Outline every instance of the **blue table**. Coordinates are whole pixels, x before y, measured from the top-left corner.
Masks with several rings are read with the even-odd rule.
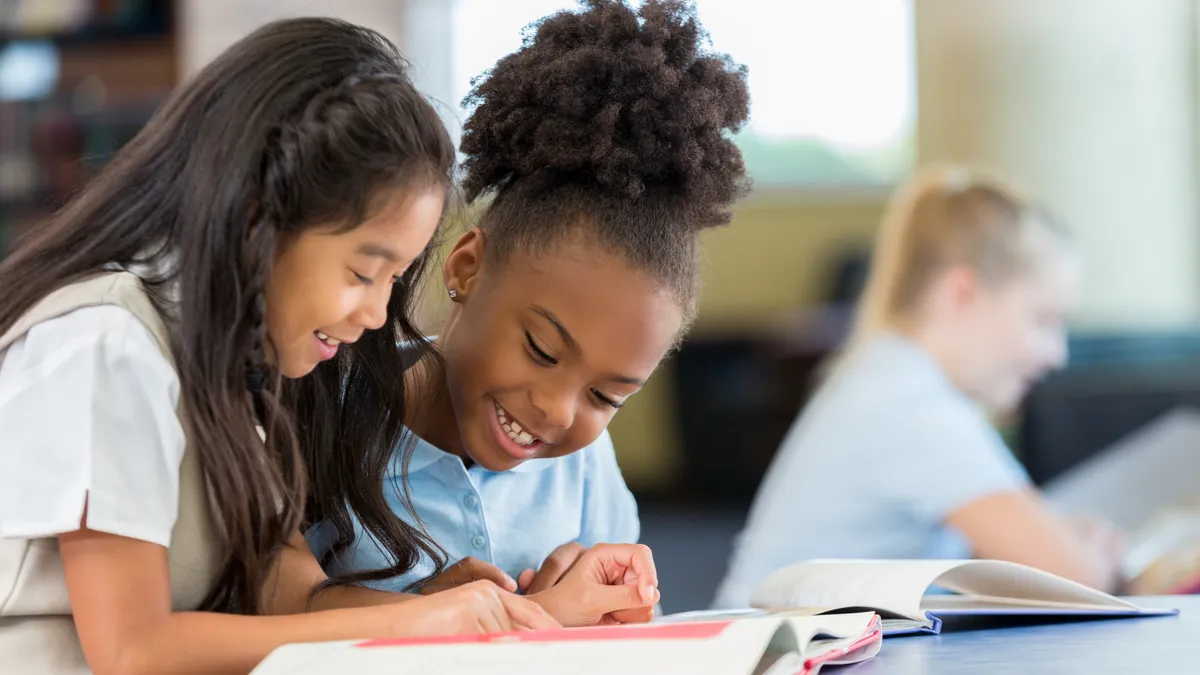
[[[831,668],[822,673],[853,675],[937,675],[943,673],[1099,674],[1114,673],[1133,675],[1144,673],[1200,673],[1200,596],[1162,598],[1136,598],[1135,602],[1146,607],[1179,608],[1182,614],[1172,617],[1156,617],[951,631],[939,635],[886,638],[881,653],[872,661],[840,670]]]

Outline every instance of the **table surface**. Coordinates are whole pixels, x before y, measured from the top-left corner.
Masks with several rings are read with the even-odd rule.
[[[1200,672],[1200,595],[1132,599],[1143,607],[1180,609],[1179,616],[1137,618],[1034,625],[1015,623],[1007,627],[963,626],[946,630],[939,636],[918,636],[886,638],[881,653],[871,661],[847,668],[822,670],[822,675],[936,675],[942,673],[1036,674],[1045,673],[1085,673],[1092,675],[1107,673],[1175,673]]]

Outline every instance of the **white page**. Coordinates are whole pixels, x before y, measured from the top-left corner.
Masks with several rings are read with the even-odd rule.
[[[767,578],[752,595],[751,604],[756,607],[815,607],[819,608],[868,607],[918,620],[925,618],[925,594],[931,585],[937,585],[958,593],[1038,602],[1067,603],[1073,606],[1137,611],[1135,606],[1084,586],[1032,568],[1000,561],[910,560],[832,560],[801,563],[781,569]]]
[[[809,657],[833,648],[826,644],[819,652],[810,652],[807,647],[816,638],[827,638],[835,641],[848,640],[852,642],[861,638],[870,631],[876,619],[874,611],[848,614],[812,616],[794,615],[781,616],[782,622],[790,628],[797,641],[795,651]]]
[[[1104,517],[1132,534],[1163,509],[1200,498],[1200,410],[1180,408],[1163,416],[1053,480],[1044,487],[1043,494],[1055,506],[1066,511]]]
[[[683,671],[705,675],[751,674],[770,645],[779,650],[795,650],[808,644],[816,634],[856,639],[869,631],[872,614],[842,616],[763,619],[734,622],[711,639],[646,639],[537,642],[460,643],[361,648],[346,642],[287,646],[276,651],[253,672],[257,675],[301,675],[349,672],[394,675],[440,673],[460,675],[610,675],[614,672],[645,674]]]
[[[708,675],[750,673],[759,661],[769,638],[762,639],[756,647],[719,648],[723,641],[711,640],[607,641],[600,643],[516,643],[508,645],[464,643],[442,645],[362,648],[350,646],[334,652],[317,652],[319,658],[296,666],[304,657],[264,661],[254,675],[302,675],[351,672],[366,675],[427,675],[431,673],[466,675],[609,675],[614,672],[643,673],[673,672],[685,663],[689,671]]]

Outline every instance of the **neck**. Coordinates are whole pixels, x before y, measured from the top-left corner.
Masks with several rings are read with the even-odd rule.
[[[955,347],[961,341],[961,337],[956,338],[953,329],[932,321],[922,321],[914,319],[895,321],[888,326],[889,330],[915,343],[927,353],[955,388],[967,395],[970,395],[964,385]]]
[[[445,452],[458,456],[466,463],[470,462],[464,446],[448,388],[445,366],[431,353],[413,367],[407,382],[408,392],[406,400],[414,402],[407,413],[406,425],[421,438]]]

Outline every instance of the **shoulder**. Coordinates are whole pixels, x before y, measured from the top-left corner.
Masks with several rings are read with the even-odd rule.
[[[17,372],[32,371],[46,375],[70,362],[99,361],[115,367],[119,361],[171,381],[177,381],[175,370],[148,327],[129,310],[117,305],[98,305],[82,308],[35,324],[3,354],[3,372],[12,378]]]

